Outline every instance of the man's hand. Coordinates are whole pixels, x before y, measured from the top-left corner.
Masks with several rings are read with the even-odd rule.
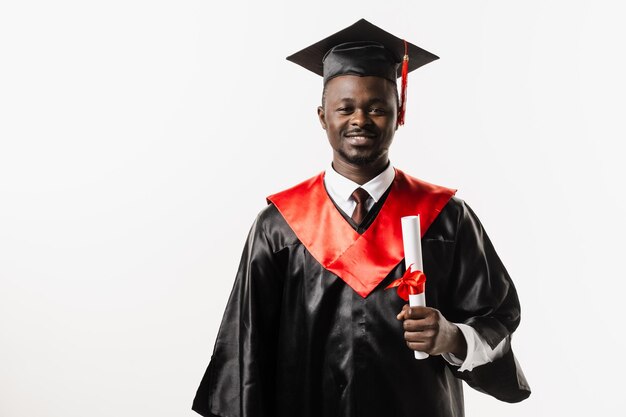
[[[403,320],[404,336],[407,345],[410,349],[424,352],[433,355],[439,355],[443,353],[451,353],[460,359],[464,359],[467,353],[467,345],[464,337],[459,328],[455,325],[447,320],[437,309],[426,307],[410,307],[407,303],[397,317],[398,320]]]

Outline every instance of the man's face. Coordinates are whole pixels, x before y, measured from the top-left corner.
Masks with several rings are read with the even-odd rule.
[[[397,126],[397,113],[398,109],[397,92],[395,85],[386,79],[372,76],[361,77],[353,75],[343,75],[332,79],[326,83],[324,105],[318,108],[318,113],[322,127],[326,130],[329,141],[334,152],[333,163],[349,164],[354,167],[368,167],[386,165],[388,158],[388,150],[392,142]]]

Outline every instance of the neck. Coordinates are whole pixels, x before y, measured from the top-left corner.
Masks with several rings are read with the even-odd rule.
[[[334,157],[332,165],[336,172],[360,185],[365,184],[385,170],[389,164],[389,160],[385,158],[366,165],[357,165],[335,158]]]

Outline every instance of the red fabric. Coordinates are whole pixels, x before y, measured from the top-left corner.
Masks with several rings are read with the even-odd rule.
[[[456,191],[428,183],[411,177],[396,168],[396,174],[388,196],[376,218],[367,230],[361,236],[355,231],[336,208],[325,190],[322,173],[288,190],[270,196],[266,199],[275,205],[301,242],[316,260],[328,270],[342,279],[363,297],[367,297],[404,257],[400,217],[420,214],[422,237],[442,209]]]
[[[409,267],[401,278],[393,281],[386,289],[397,288],[397,292],[400,297],[406,301],[409,301],[409,295],[414,295],[423,293],[425,289],[426,276],[423,272],[418,270],[414,271]]]

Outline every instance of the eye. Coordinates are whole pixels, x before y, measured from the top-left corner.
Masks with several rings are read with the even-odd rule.
[[[387,111],[383,108],[377,107],[370,109],[370,113],[378,115],[384,115],[386,112]]]
[[[342,114],[349,114],[353,112],[354,111],[353,107],[349,106],[345,106],[343,107],[339,107],[336,111]]]

